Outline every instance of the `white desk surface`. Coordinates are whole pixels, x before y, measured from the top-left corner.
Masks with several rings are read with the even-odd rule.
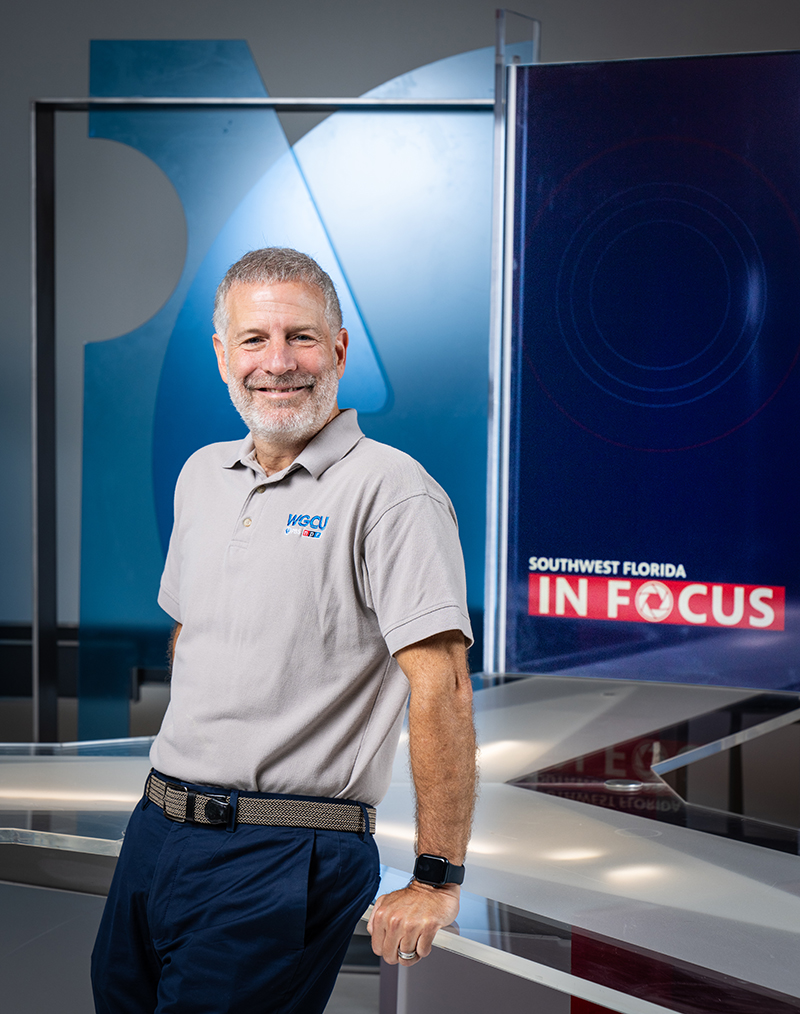
[[[481,898],[552,920],[800,999],[800,857],[509,785],[508,780],[750,697],[754,691],[565,677],[534,677],[476,692],[476,721],[481,754],[481,787],[464,888],[478,900],[468,900],[460,919],[464,940],[492,941],[480,914]],[[139,797],[149,766],[145,741],[120,746],[66,747],[47,757],[40,748],[0,747],[0,842],[47,846],[88,853],[115,855],[128,814]],[[377,837],[383,863],[399,871],[410,871],[413,860],[413,807],[404,735],[397,756],[391,789],[379,808]],[[631,1000],[627,1010],[658,1010]],[[30,814],[47,812],[44,829]],[[121,749],[141,756],[108,756]]]

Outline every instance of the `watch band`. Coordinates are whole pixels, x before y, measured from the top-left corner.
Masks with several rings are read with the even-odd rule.
[[[447,884],[460,884],[464,881],[465,865],[458,866],[450,863],[445,857],[428,854],[421,854],[416,859],[413,876],[418,881],[434,886],[443,886]]]

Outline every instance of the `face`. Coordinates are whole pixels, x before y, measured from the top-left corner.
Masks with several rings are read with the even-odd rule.
[[[334,337],[326,320],[324,298],[316,287],[297,282],[279,282],[270,284],[233,285],[226,297],[230,323],[227,336],[214,335],[213,339],[221,376],[228,386],[232,401],[256,440],[277,445],[294,445],[311,439],[338,411],[336,401],[339,380],[344,372],[348,335],[343,328]]]

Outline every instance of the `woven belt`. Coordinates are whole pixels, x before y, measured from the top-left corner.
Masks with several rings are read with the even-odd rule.
[[[264,798],[238,795],[235,817],[232,812],[231,797],[223,792],[216,794],[197,792],[177,783],[166,781],[151,773],[148,778],[145,789],[146,797],[161,808],[168,819],[181,823],[187,822],[204,825],[232,825],[239,823],[272,826],[300,827],[327,830],[350,831],[363,834],[365,827],[365,812],[368,819],[370,833],[375,834],[376,811],[374,807],[347,802],[330,802],[281,798]]]

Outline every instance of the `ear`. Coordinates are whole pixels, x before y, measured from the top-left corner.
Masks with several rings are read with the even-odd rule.
[[[225,355],[225,345],[221,338],[215,333],[212,338],[220,374],[224,383],[227,385],[228,381],[226,360]]]
[[[349,342],[349,336],[346,328],[341,328],[336,337],[334,343],[334,351],[338,376],[340,380],[344,373]]]

